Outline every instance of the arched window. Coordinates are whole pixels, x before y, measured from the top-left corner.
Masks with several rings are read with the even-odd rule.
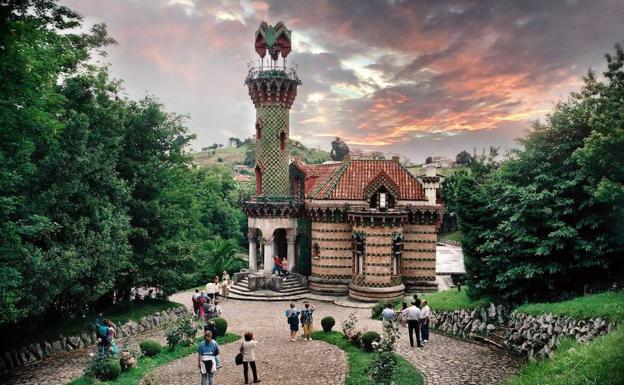
[[[286,135],[284,131],[283,130],[280,134],[280,150],[283,151],[286,149]]]
[[[262,130],[262,120],[260,119],[258,119],[255,126],[256,130],[256,139],[257,141],[261,140]]]
[[[364,234],[359,232],[353,233],[352,241],[353,263],[353,275],[359,275],[363,274],[364,270],[365,241]]]
[[[262,172],[258,164],[255,168],[256,182],[256,195],[261,195],[262,193]]]
[[[401,274],[401,266],[402,256],[404,244],[404,240],[403,235],[397,233],[393,233],[392,254],[392,275],[396,276]]]

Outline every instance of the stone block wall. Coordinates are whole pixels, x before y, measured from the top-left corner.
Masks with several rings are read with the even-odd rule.
[[[52,340],[38,342],[9,351],[3,352],[0,356],[0,373],[4,374],[16,368],[39,361],[51,356],[96,345],[97,339],[94,328],[91,328],[78,335],[70,336],[66,337],[61,335],[57,338]],[[138,334],[152,330],[161,329],[176,320],[181,316],[187,313],[186,307],[178,307],[170,310],[157,312],[151,315],[143,317],[137,322],[131,320],[121,325],[117,325],[118,338],[122,338]]]
[[[608,333],[614,330],[617,325],[613,322],[607,322],[599,318],[579,320],[557,315],[547,314],[536,316],[515,312],[510,312],[502,306],[491,304],[487,307],[473,310],[460,310],[444,312],[432,311],[432,316],[430,322],[431,329],[444,333],[464,338],[483,340],[508,349],[518,355],[533,358],[550,357],[563,338],[571,338],[582,343],[590,341],[594,338]]]

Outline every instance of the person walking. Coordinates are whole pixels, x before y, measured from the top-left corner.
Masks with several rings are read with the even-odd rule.
[[[209,298],[211,302],[212,301],[215,299],[215,294],[218,289],[213,281],[207,283],[205,288],[206,290],[206,294]]]
[[[285,315],[288,323],[290,327],[290,341],[292,342],[296,341],[296,336],[299,329],[299,319],[300,311],[296,308],[294,303],[290,303],[290,308],[285,311]]]
[[[230,279],[230,275],[225,270],[222,275],[222,287],[221,285],[222,294],[221,294],[224,300],[228,298],[229,292],[229,285],[231,284]]]
[[[199,315],[199,307],[198,300],[200,296],[200,294],[199,289],[195,289],[195,291],[192,296],[192,298],[193,310],[196,317],[200,316]]]
[[[218,343],[212,338],[212,334],[209,330],[204,333],[204,340],[199,344],[198,351],[198,368],[200,369],[201,379],[201,385],[214,385],[213,379],[217,369],[216,366],[216,357],[220,354]]]
[[[431,313],[427,300],[423,300],[422,303],[423,306],[421,310],[421,337],[423,343],[427,343],[429,339],[429,320]]]
[[[255,355],[255,348],[257,341],[253,338],[253,334],[251,332],[247,332],[244,336],[244,340],[241,345],[240,351],[243,355],[243,367],[244,383],[248,385],[248,371],[249,367],[251,367],[253,379],[253,383],[258,383],[262,380],[258,379]]]
[[[197,300],[198,306],[198,311],[197,318],[203,321],[205,320],[205,306],[206,300],[203,292],[203,290]]]
[[[387,303],[385,308],[382,312],[382,319],[384,326],[385,324],[394,322],[396,317],[396,314],[391,303]]]
[[[406,311],[408,307],[406,302],[403,302],[402,305],[402,309],[399,315],[399,320],[402,327],[406,327],[407,326]]]
[[[419,323],[421,318],[421,311],[418,306],[420,305],[420,300],[416,299],[411,306],[406,309],[406,316],[408,327],[408,331],[410,343],[410,347],[414,347],[413,334],[416,334],[417,347],[422,347],[420,336],[420,327]]]
[[[102,313],[100,313],[96,319],[95,323],[97,340],[98,354],[100,356],[104,356],[108,355],[110,346],[110,337],[109,332],[108,321],[102,319]]]
[[[304,302],[304,308],[301,312],[301,321],[303,328],[303,334],[304,340],[312,341],[311,335],[313,330],[313,314],[315,310],[314,306],[311,306],[309,302]]]

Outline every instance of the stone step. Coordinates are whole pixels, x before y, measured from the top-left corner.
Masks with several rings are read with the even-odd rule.
[[[293,294],[301,292],[306,292],[310,291],[307,288],[300,286],[296,287],[288,288],[284,288],[280,291],[275,293],[289,294]],[[234,286],[230,289],[230,293],[246,294],[247,293],[255,293],[251,291],[250,291],[248,287],[242,286]]]

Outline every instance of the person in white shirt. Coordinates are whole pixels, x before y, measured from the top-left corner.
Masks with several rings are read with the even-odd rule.
[[[423,306],[421,310],[421,333],[422,341],[423,343],[427,343],[429,338],[429,320],[431,312],[427,301],[423,300],[422,304]]]
[[[412,304],[412,305],[405,310],[405,316],[407,320],[409,337],[411,347],[414,347],[413,335],[415,332],[417,343],[417,347],[422,347],[420,336],[420,327],[421,311],[418,306],[420,305],[420,300],[416,299]]]
[[[382,312],[382,320],[384,324],[393,322],[395,319],[395,312],[392,307],[392,303],[388,303],[387,305],[386,303],[386,307]]]
[[[215,295],[218,289],[214,282],[208,282],[205,287],[206,295],[212,300],[216,299],[215,298]]]

